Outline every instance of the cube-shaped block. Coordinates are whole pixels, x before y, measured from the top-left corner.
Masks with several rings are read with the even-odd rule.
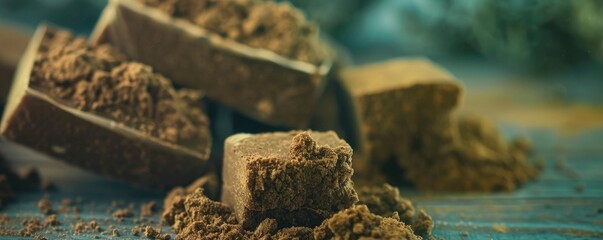
[[[278,221],[279,227],[292,226],[315,226],[334,213],[350,206],[358,201],[351,179],[353,173],[352,164],[352,150],[350,146],[333,132],[309,132],[291,131],[260,134],[236,134],[225,140],[225,154],[223,166],[223,180],[222,201],[234,208],[237,217],[244,227],[250,229],[255,227],[266,218],[272,218]]]
[[[357,163],[357,170],[363,171],[368,168],[381,167],[389,160],[406,161],[415,153],[429,151],[434,146],[438,146],[451,140],[451,124],[450,113],[459,103],[462,88],[452,75],[429,61],[424,59],[400,59],[343,70],[340,80],[347,97],[349,118],[355,126],[353,137],[367,161]]]

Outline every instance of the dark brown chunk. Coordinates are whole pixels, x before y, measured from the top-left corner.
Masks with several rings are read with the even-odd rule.
[[[315,226],[319,224],[326,218],[338,210],[347,208],[358,201],[351,179],[352,172],[351,163],[352,149],[333,132],[307,132],[291,131],[252,135],[248,134],[239,134],[229,137],[225,142],[224,181],[222,195],[222,201],[233,208],[237,217],[246,229],[253,229],[262,221],[267,218],[274,218],[280,227],[297,226]]]
[[[149,66],[128,60],[110,45],[89,45],[84,38],[76,37],[65,31],[54,31],[42,26],[37,31],[24,58],[22,74],[17,77],[7,106],[7,110],[0,126],[0,135],[4,138],[86,169],[134,183],[160,189],[188,183],[206,172],[211,142],[207,118],[198,102],[191,102],[191,98],[182,99],[169,80],[157,73]]]

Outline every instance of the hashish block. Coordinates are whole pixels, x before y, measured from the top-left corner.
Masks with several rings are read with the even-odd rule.
[[[203,90],[209,98],[234,109],[248,116],[268,124],[293,128],[306,128],[312,116],[316,103],[324,88],[325,77],[331,68],[330,60],[314,63],[291,58],[264,48],[243,43],[204,28],[185,18],[172,16],[158,8],[149,6],[133,0],[111,0],[95,29],[92,41],[98,43],[111,43],[134,59],[150,65],[182,86]],[[278,46],[290,33],[285,33],[269,40]],[[210,17],[210,13],[200,11],[199,18]],[[226,4],[233,1],[217,1],[217,5]],[[269,4],[261,1],[249,1],[259,4]],[[277,16],[268,16],[264,19],[273,19]],[[270,31],[272,27],[265,27],[264,31]],[[238,18],[233,16],[232,21],[236,22]]]
[[[279,227],[296,226],[315,226],[334,213],[353,205],[358,199],[351,178],[353,173],[352,164],[352,150],[346,142],[338,138],[334,132],[307,132],[293,131],[258,134],[237,134],[228,138],[225,143],[225,155],[224,159],[222,201],[233,207],[238,218],[245,228],[252,229],[265,219],[270,218],[277,219]]]
[[[354,68],[342,70],[341,82],[346,93],[348,102],[350,117],[356,127],[354,137],[362,152],[367,155],[362,162],[356,164],[357,170],[364,171],[374,167],[382,167],[389,160],[401,160],[417,152],[429,151],[431,146],[439,146],[444,142],[451,141],[450,113],[459,103],[461,87],[449,73],[427,60],[421,59],[401,59]]]
[[[206,172],[209,161],[211,138],[208,127],[209,123],[203,109],[173,88],[169,80],[153,71],[151,67],[130,61],[109,45],[89,46],[83,38],[75,38],[67,31],[54,31],[42,26],[37,31],[20,63],[0,127],[0,137],[88,170],[107,176],[158,189],[164,189],[189,183]]]

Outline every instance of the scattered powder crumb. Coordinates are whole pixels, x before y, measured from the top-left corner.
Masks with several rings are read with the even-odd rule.
[[[135,227],[131,229],[130,234],[133,236],[138,236],[142,230],[142,227],[137,225],[136,227],[135,225]]]
[[[415,210],[411,201],[400,196],[399,189],[386,183],[380,186],[366,186],[355,188],[358,194],[359,200],[358,204],[366,205],[372,213],[382,216],[387,217],[393,216],[394,212],[397,212],[401,220],[407,224],[411,224],[415,213]]]
[[[112,213],[113,218],[119,222],[123,221],[124,218],[132,217],[133,215],[132,211],[128,208],[124,208],[126,209],[121,209],[117,210]]]
[[[153,215],[155,210],[156,210],[156,205],[157,205],[155,201],[149,201],[151,202],[141,204],[141,208],[140,219],[143,220],[148,216],[152,216]]]
[[[8,215],[2,214],[0,216],[0,225],[4,225],[8,223],[9,223],[10,219],[10,217]]]
[[[508,228],[504,225],[500,224],[492,224],[492,229],[499,233],[506,233],[508,232]]]
[[[162,216],[163,220],[170,225],[173,225],[175,220],[175,216],[183,212],[183,206],[186,196],[194,192],[198,188],[202,188],[204,193],[209,198],[213,200],[218,199],[219,195],[220,187],[218,178],[216,174],[210,173],[198,179],[190,185],[185,188],[181,187],[177,187],[172,189],[167,195],[164,201]]]
[[[53,214],[51,215],[49,215],[44,222],[44,225],[49,226],[59,226],[61,224],[57,217],[57,215]]]
[[[432,230],[434,226],[434,223],[432,217],[426,213],[422,208],[419,212],[416,221],[415,219],[411,225],[411,226],[415,233],[416,234],[422,236],[427,236],[431,235]]]
[[[113,229],[112,234],[113,237],[119,237],[120,235],[119,231],[117,229]]]
[[[317,64],[323,61],[330,53],[327,47],[319,41],[319,32],[316,25],[307,21],[302,13],[287,3],[278,3],[267,1],[243,0],[234,1],[228,0],[209,1],[203,0],[195,3],[185,0],[166,1],[150,0],[140,0],[148,5],[153,6],[175,17],[184,18],[205,29],[229,39],[254,47],[266,49],[286,57]]]
[[[37,205],[40,210],[45,214],[48,215],[53,213],[52,204],[48,199],[42,199],[38,201]]]
[[[144,229],[144,236],[151,239],[166,240],[168,240],[172,237],[167,233],[161,234],[161,233],[150,226],[146,226]]]

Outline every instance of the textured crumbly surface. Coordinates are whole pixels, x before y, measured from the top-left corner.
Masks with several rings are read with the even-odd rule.
[[[423,209],[420,209],[418,214],[417,219],[414,220],[411,226],[414,231],[417,235],[423,236],[427,236],[431,235],[432,229],[433,231],[434,223],[432,217],[426,213]]]
[[[461,88],[452,76],[428,61],[422,60],[396,60],[344,71],[342,80],[355,114],[358,131],[357,135],[360,147],[365,156],[355,163],[356,169],[364,176],[370,176],[374,174],[384,174],[392,181],[398,183],[409,183],[425,190],[452,191],[483,191],[512,190],[528,180],[536,176],[537,171],[526,159],[526,152],[520,147],[507,147],[496,129],[482,120],[471,118],[454,119],[451,112],[457,107],[461,94]]]
[[[224,183],[222,193],[222,201],[234,208],[238,218],[247,229],[253,229],[266,218],[272,218],[277,220],[279,226],[314,226],[333,213],[350,206],[358,200],[351,179],[353,171],[351,165],[352,149],[333,132],[307,132],[294,131],[252,135],[248,134],[239,134],[229,137],[225,142]]]
[[[184,18],[197,25],[221,36],[253,47],[267,49],[285,57],[307,62],[318,64],[325,59],[325,48],[320,43],[318,37],[318,29],[315,24],[307,22],[303,14],[289,4],[267,1],[245,0],[139,0],[148,5],[153,6],[175,17]]]
[[[335,214],[325,221],[318,227],[314,229],[314,239],[320,240],[325,239],[420,239],[422,238],[414,234],[412,229],[407,225],[395,218],[383,217],[373,214],[369,210],[365,205],[357,205]]]
[[[125,57],[109,45],[89,46],[83,37],[74,38],[69,32],[63,31],[48,32],[41,44],[32,72],[30,86],[46,93],[58,100],[76,108],[115,120],[148,135],[169,142],[189,147],[208,155],[210,140],[207,117],[200,108],[191,106],[184,100],[180,98],[168,79],[154,72],[151,67],[135,62],[127,61]]]
[[[176,239],[193,239],[197,238],[218,239],[241,239],[251,234],[244,230],[237,220],[229,207],[222,203],[214,201],[206,197],[203,193],[203,189],[199,188],[186,197],[182,206],[184,211],[176,215],[173,229],[177,234]]]
[[[372,213],[386,217],[392,217],[397,213],[401,221],[407,224],[411,224],[415,213],[415,210],[411,201],[401,197],[398,189],[388,184],[384,184],[380,186],[367,186],[357,187],[356,190],[358,194],[359,200],[358,204],[365,205],[369,208]]]
[[[192,193],[198,188],[202,188],[204,195],[213,200],[217,200],[219,198],[219,194],[220,188],[218,178],[215,173],[210,173],[198,179],[187,187],[177,187],[172,189],[167,195],[164,201],[162,217],[163,220],[170,225],[174,225],[176,216],[181,214],[185,211],[184,206],[184,202],[187,196]]]

